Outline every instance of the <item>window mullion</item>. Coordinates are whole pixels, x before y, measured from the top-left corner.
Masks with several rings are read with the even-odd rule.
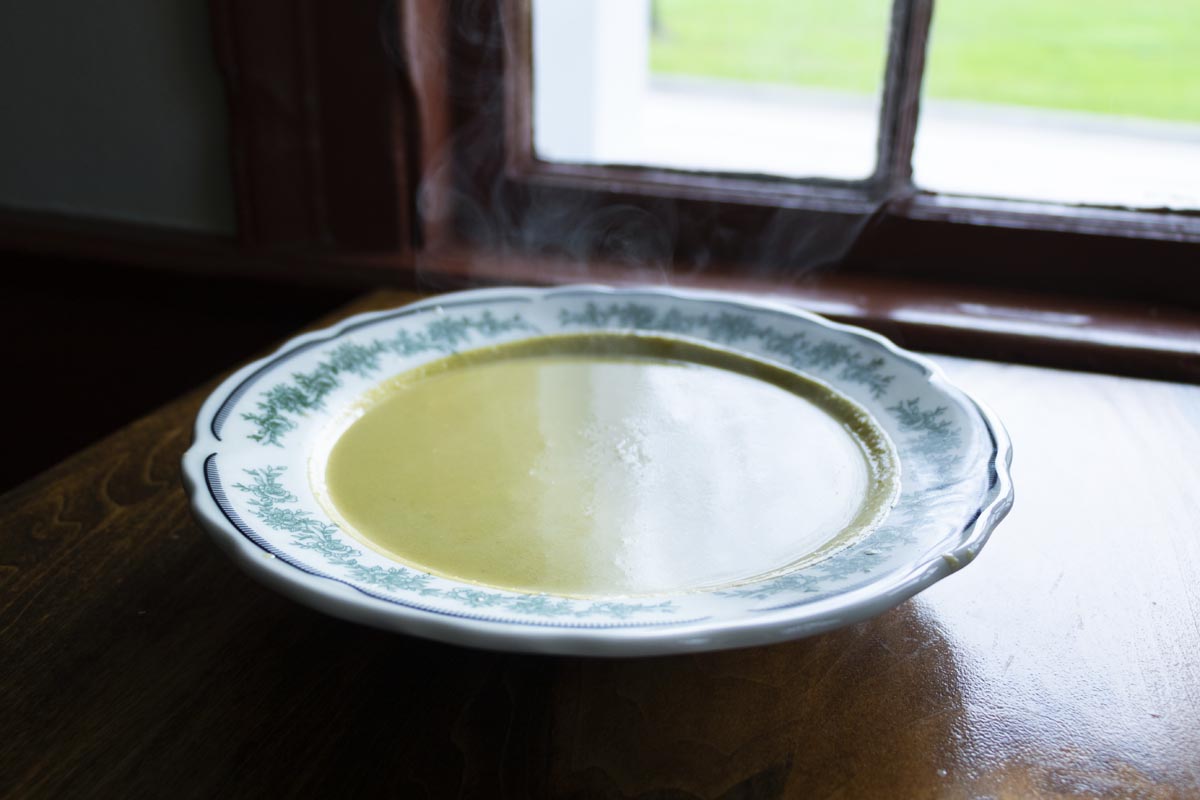
[[[924,71],[926,48],[933,9],[933,0],[894,0],[883,96],[881,106],[876,170],[872,182],[875,196],[881,200],[910,192],[912,188],[912,157],[919,110],[921,86]]]

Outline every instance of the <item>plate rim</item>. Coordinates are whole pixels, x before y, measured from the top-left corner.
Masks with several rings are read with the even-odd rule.
[[[735,648],[804,637],[866,619],[897,605],[971,562],[1012,506],[1014,495],[1011,475],[1012,443],[1002,423],[991,409],[952,383],[938,364],[870,330],[833,321],[780,299],[717,290],[571,284],[546,288],[521,286],[489,287],[437,295],[398,307],[356,314],[330,326],[292,337],[268,354],[234,371],[208,394],[194,421],[192,443],[182,458],[182,478],[194,516],[212,539],[250,576],[290,598],[334,616],[369,625],[459,645],[507,651],[610,656],[651,655]],[[525,299],[530,302],[563,294],[581,293],[607,297],[636,295],[739,305],[747,311],[771,310],[877,344],[897,359],[921,367],[925,380],[976,412],[992,439],[993,448],[988,458],[989,481],[978,512],[966,525],[910,561],[909,568],[894,571],[862,587],[811,602],[730,619],[671,622],[630,627],[580,627],[486,620],[430,612],[374,598],[339,580],[311,574],[264,551],[231,522],[210,492],[205,475],[206,461],[220,449],[221,440],[214,430],[221,410],[235,404],[250,377],[266,372],[279,360],[384,318],[470,301]]]

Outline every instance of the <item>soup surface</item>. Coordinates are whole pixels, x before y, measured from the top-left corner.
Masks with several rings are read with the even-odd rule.
[[[900,479],[891,442],[861,407],[819,382],[753,359],[680,339],[624,334],[543,337],[454,355],[389,380],[366,395],[329,433],[328,458],[313,467],[317,494],[340,525],[375,550],[425,571],[494,587],[577,596],[653,594],[727,585],[818,560],[854,540],[879,521],[894,501]]]

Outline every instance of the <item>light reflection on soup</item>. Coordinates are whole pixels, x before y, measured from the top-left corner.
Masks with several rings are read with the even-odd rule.
[[[330,435],[337,436],[317,483],[318,494],[338,523],[373,549],[425,571],[494,587],[579,596],[627,595],[689,590],[730,584],[820,559],[854,540],[877,523],[895,499],[899,478],[893,447],[863,408],[822,384],[760,361],[684,340],[639,335],[591,334],[543,337],[455,355],[392,379],[369,393]]]

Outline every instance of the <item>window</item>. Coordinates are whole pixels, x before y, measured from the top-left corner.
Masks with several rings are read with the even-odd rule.
[[[929,0],[896,0],[889,11],[887,46],[878,57],[883,75],[873,169],[865,179],[844,175],[766,176],[753,167],[683,170],[659,160],[605,156],[628,146],[612,139],[555,151],[566,139],[538,141],[548,124],[536,101],[539,69],[550,75],[554,67],[534,49],[541,35],[538,7],[615,7],[631,0],[559,3],[550,0],[511,0],[497,6],[467,2],[450,9],[452,37],[449,59],[453,170],[439,170],[444,192],[428,192],[452,211],[450,228],[479,249],[584,259],[675,265],[680,272],[726,270],[743,275],[794,276],[834,265],[844,274],[960,282],[1144,300],[1179,299],[1196,296],[1195,242],[1200,241],[1200,221],[1193,211],[1137,211],[1066,204],[1018,194],[997,199],[945,183],[929,161],[918,157],[918,183],[914,184],[911,170],[932,6]],[[587,113],[620,118],[597,89],[592,104],[578,103]],[[589,32],[604,50],[604,25],[576,21],[576,34]],[[556,42],[575,59],[597,58],[581,54],[561,37]],[[979,143],[980,157],[996,158],[988,143]],[[935,41],[929,64],[938,71],[938,45]]]
[[[875,171],[891,0],[581,0],[533,0],[533,149],[539,159],[553,162],[636,165],[702,172],[863,181]],[[1200,6],[1181,0],[1109,0],[1095,5],[1063,0],[943,0],[934,16],[914,160],[916,187],[940,193],[1102,206],[1183,210],[1200,208],[1200,82]],[[915,10],[915,3],[899,3],[896,11]]]
[[[763,0],[748,4],[727,0],[591,0],[565,3],[558,0],[536,0],[532,6],[533,47],[534,149],[540,158],[553,161],[638,164],[686,170],[859,180],[869,178],[874,169],[890,8],[888,0],[809,0]]]
[[[1097,4],[1065,0],[941,0],[934,15],[914,162],[916,185],[939,192],[1135,208],[1200,209],[1200,6],[1188,0],[1106,0]]]

